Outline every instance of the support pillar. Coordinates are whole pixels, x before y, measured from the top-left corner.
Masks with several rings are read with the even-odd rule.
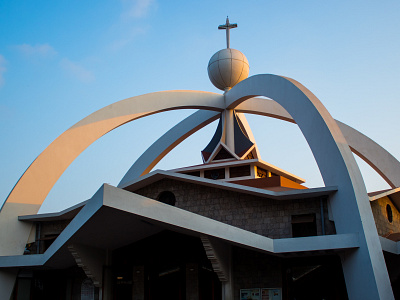
[[[186,300],[199,300],[199,271],[198,264],[194,263],[187,263],[186,266],[186,296]]]
[[[217,275],[222,284],[222,300],[233,300],[234,298],[233,280],[232,265],[232,251],[230,245],[225,243],[220,240],[207,236],[202,236],[201,238],[206,254],[212,265],[214,271]]]
[[[104,265],[103,272],[103,291],[102,296],[103,294],[103,300],[112,300],[113,298],[113,281],[112,262],[111,251],[107,249],[106,254],[106,264]]]
[[[132,292],[132,300],[144,300],[145,296],[145,287],[144,289],[145,281],[144,270],[144,266],[134,266],[133,269],[133,274],[132,279],[133,283]]]
[[[225,110],[224,114],[225,116],[224,120],[225,130],[225,143],[232,152],[235,153],[235,148],[234,129],[234,118],[235,118],[233,110]]]
[[[17,276],[18,272],[18,269],[1,269],[0,272],[0,299],[10,299],[13,291]]]

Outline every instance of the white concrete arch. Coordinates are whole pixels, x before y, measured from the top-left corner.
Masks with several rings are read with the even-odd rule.
[[[394,299],[374,220],[372,214],[365,186],[357,164],[345,139],[336,122],[315,95],[295,80],[275,75],[266,74],[253,76],[239,83],[225,94],[226,105],[228,109],[233,109],[245,100],[257,96],[264,96],[272,99],[279,103],[293,118],[302,132],[315,158],[326,186],[337,186],[339,191],[329,198],[337,233],[359,233],[360,247],[353,252],[345,256],[342,261],[349,299]]]
[[[129,182],[151,171],[156,164],[175,147],[185,139],[213,121],[218,117],[219,113],[210,111],[200,111],[194,113],[176,125],[162,136],[139,157],[124,176],[118,186],[123,187],[129,184]],[[367,163],[393,188],[400,187],[400,162],[381,146],[357,130],[337,120],[336,121],[345,138],[352,152],[356,154]],[[246,113],[260,115],[283,120],[288,122],[295,123],[290,114],[280,105],[276,102],[272,100],[255,97],[247,100],[238,105],[235,109],[238,113]]]
[[[293,80],[273,75],[258,75],[244,81],[226,94],[226,105],[243,112],[250,112],[263,111],[260,107],[254,107],[261,103],[269,103],[264,108],[264,114],[288,121],[294,122],[298,124],[311,148],[326,184],[339,186],[339,192],[330,199],[333,214],[338,233],[358,233],[360,238],[360,249],[350,254],[343,259],[343,266],[350,299],[393,299],[390,284],[375,225],[370,209],[365,187],[357,165],[346,141],[337,123],[330,115],[318,99],[302,85]],[[362,149],[363,144],[371,144],[370,140],[350,127],[343,124],[340,126],[349,132],[348,137],[355,136],[365,140],[360,143],[360,139],[354,138],[354,149],[360,148],[367,156],[374,158],[374,153]],[[206,124],[213,116],[204,115],[202,120],[198,119],[200,112],[197,112],[184,121],[186,125],[191,123],[189,119],[196,116],[196,124]],[[243,101],[254,96],[265,96],[275,100],[282,105],[276,106],[272,111],[268,109],[272,102],[266,99]],[[374,142],[371,147],[375,147],[383,153],[387,152]],[[178,132],[180,123],[170,131]],[[187,132],[193,132],[194,127],[188,127]],[[160,139],[168,140],[169,133]],[[120,183],[121,187],[127,184],[129,180]],[[149,161],[154,161],[149,156]],[[286,110],[291,111],[290,115]]]
[[[112,104],[97,111],[80,121],[67,130],[56,139],[38,156],[21,177],[10,193],[0,212],[0,240],[4,242],[0,243],[0,255],[15,255],[22,254],[32,226],[17,221],[18,215],[37,213],[44,200],[56,182],[73,160],[90,145],[99,138],[110,131],[124,124],[139,118],[164,111],[178,109],[203,109],[221,112],[224,108],[223,95],[208,92],[194,91],[167,91],[147,94],[129,98]]]
[[[173,109],[192,108],[206,109],[220,112],[226,108],[232,109],[253,96],[265,96],[275,100],[290,114],[301,129],[315,157],[326,185],[338,185],[338,192],[329,199],[338,233],[359,233],[361,248],[343,257],[343,266],[350,299],[393,299],[390,284],[375,225],[360,172],[340,128],[317,98],[303,86],[294,80],[274,75],[257,75],[244,80],[224,95],[209,93],[180,91],[155,93],[131,98],[112,104],[96,112],[74,125],[53,142],[32,164],[17,183],[0,212],[0,238],[3,242],[0,246],[0,255],[13,255],[22,253],[31,228],[17,221],[17,215],[35,213],[54,184],[71,162],[88,146],[100,137],[111,130],[135,119],[159,112]],[[207,121],[198,121],[194,129],[204,126]]]
[[[336,122],[343,134],[352,152],[356,154],[369,165],[393,188],[400,187],[400,162],[386,150],[370,138],[346,124],[336,120]],[[235,110],[239,112],[261,115],[279,119],[286,121],[295,123],[291,115],[278,103],[272,100],[256,98],[252,98],[238,105]]]

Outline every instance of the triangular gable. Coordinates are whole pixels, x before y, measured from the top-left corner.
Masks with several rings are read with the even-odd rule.
[[[224,143],[220,141],[215,149],[206,162],[207,163],[209,163],[213,161],[234,160],[240,160],[240,157],[239,157],[228,148]]]

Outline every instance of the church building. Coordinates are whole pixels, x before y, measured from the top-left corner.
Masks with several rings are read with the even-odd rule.
[[[218,29],[226,30],[227,47],[214,54],[207,65],[210,81],[224,94],[194,91],[172,91],[151,93],[122,100],[93,113],[68,129],[43,151],[22,176],[11,192],[0,212],[0,299],[131,300],[279,300],[400,299],[400,162],[375,142],[351,127],[333,119],[319,99],[297,81],[282,76],[263,74],[249,77],[249,63],[243,53],[230,47],[229,32],[238,25],[227,22]],[[198,110],[169,130],[138,158],[117,186],[103,184],[91,199],[59,212],[51,213],[38,213],[40,206],[57,180],[74,159],[92,143],[111,130],[141,117],[168,110],[189,108]],[[313,153],[325,184],[317,188],[308,188],[304,179],[262,160],[260,153],[245,114],[254,114],[281,119],[298,125]],[[169,170],[153,170],[155,165],[170,151],[189,136],[214,121],[218,122],[215,133],[201,152],[202,164]],[[360,157],[376,170],[392,188],[368,194],[353,153]]]

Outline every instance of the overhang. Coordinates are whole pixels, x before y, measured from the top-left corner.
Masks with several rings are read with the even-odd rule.
[[[53,268],[65,268],[76,264],[68,249],[69,244],[81,244],[95,248],[113,250],[135,242],[164,230],[169,230],[193,236],[210,236],[236,246],[274,254],[280,254],[300,252],[340,250],[358,247],[358,234],[348,234],[282,239],[272,239],[168,205],[159,202],[109,185],[104,184],[92,198],[87,203],[47,250],[44,254],[36,255],[6,256],[0,257],[0,267],[38,267],[43,266]]]

